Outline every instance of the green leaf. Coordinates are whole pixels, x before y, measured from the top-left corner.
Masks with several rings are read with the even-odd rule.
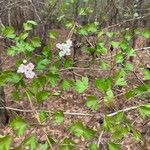
[[[19,74],[7,71],[8,72],[2,72],[4,73],[0,74],[0,85],[4,85],[9,82],[16,84],[20,82],[21,80],[21,75]]]
[[[25,40],[29,35],[30,34],[26,32],[22,32],[22,34],[21,32],[18,38],[20,39],[18,40]]]
[[[81,80],[77,80],[75,86],[76,91],[79,93],[83,93],[88,87],[88,78],[86,77],[82,77],[82,79]]]
[[[106,34],[109,38],[113,37],[114,33],[112,32],[106,32]]]
[[[120,144],[113,143],[109,143],[109,150],[121,150],[121,148]]]
[[[103,42],[99,42],[97,45],[96,52],[99,54],[107,54],[107,48],[105,48],[105,43]]]
[[[42,150],[49,150],[49,145],[47,141],[43,144],[40,144],[39,149]]]
[[[23,24],[23,27],[25,31],[28,31],[33,29],[33,26],[36,26],[38,24],[36,22],[32,20],[28,20],[27,22]]]
[[[123,86],[127,85],[126,78],[125,80],[126,74],[124,70],[120,70],[116,75],[115,80],[115,85],[118,86]]]
[[[95,96],[88,96],[86,101],[85,104],[85,105],[93,110],[98,110],[99,106],[99,102]]]
[[[115,55],[115,59],[116,63],[122,63],[124,61],[124,57],[122,53],[119,53]]]
[[[17,47],[12,46],[7,49],[7,54],[8,56],[12,56],[12,57],[16,55],[17,51],[16,52],[17,48]]]
[[[143,105],[139,107],[139,111],[140,115],[144,118],[147,116],[148,117],[150,117],[150,104],[147,104]]]
[[[73,81],[71,80],[63,80],[61,84],[62,89],[65,90],[69,90],[73,85]]]
[[[99,150],[99,149],[97,145],[98,144],[91,144],[88,146],[88,150]]]
[[[14,90],[13,92],[12,90],[12,94],[11,92],[13,99],[13,100],[18,101],[22,100],[21,99],[20,93],[16,90]]]
[[[137,130],[133,129],[132,132],[134,133],[132,133],[136,141],[140,142],[142,137],[141,133]]]
[[[54,87],[56,86],[58,81],[59,81],[59,75],[58,74],[54,74],[50,72],[51,73],[48,73],[46,77],[48,82],[50,82],[51,86]]]
[[[126,65],[125,63],[124,69],[127,73],[133,71],[134,69],[134,68],[133,64],[131,64],[127,63]]]
[[[28,52],[33,52],[35,49],[31,43],[27,43],[27,41],[24,46],[24,49]]]
[[[96,88],[103,92],[105,92],[109,89],[111,88],[112,84],[112,78],[110,77],[106,77],[108,78],[101,78],[96,80],[95,83]]]
[[[126,52],[129,58],[131,55],[132,57],[136,56],[135,50],[132,48],[128,48],[127,50],[126,48]]]
[[[48,99],[48,98],[50,94],[48,91],[41,91],[36,94],[36,98],[39,103],[41,103]]]
[[[109,88],[106,92],[106,96],[104,97],[104,101],[107,106],[111,105],[114,99],[114,95],[112,90],[110,89]]]
[[[72,134],[73,133],[75,136],[79,137],[83,136],[84,138],[89,140],[90,139],[94,137],[95,133],[96,132],[91,129],[84,126],[82,122],[76,122],[74,123],[70,126],[70,130]]]
[[[34,48],[35,47],[36,48],[41,46],[41,41],[39,37],[33,37],[31,40],[31,42]]]
[[[150,70],[149,69],[145,69],[144,72],[144,80],[150,80]]]
[[[7,26],[3,28],[2,31],[3,35],[8,38],[13,39],[16,37],[14,28],[11,26]]]
[[[65,58],[64,64],[65,69],[66,68],[73,67],[73,60],[68,58],[66,60]]]
[[[28,137],[24,142],[24,145],[29,147],[30,150],[36,150],[37,148],[37,138],[36,137],[32,135],[33,136]]]
[[[83,124],[81,123],[83,122],[77,122],[73,123],[70,127],[70,129],[71,133],[72,133],[76,136],[78,137],[83,136],[84,130],[85,129]]]
[[[150,30],[148,29],[144,29],[143,34],[144,37],[146,38],[150,38]]]
[[[111,44],[114,48],[118,48],[120,43],[121,42],[116,41],[112,41]]]
[[[124,37],[126,37],[124,38],[128,41],[130,41],[132,37],[130,33],[128,32],[127,32]]]
[[[110,65],[105,61],[101,61],[100,64],[100,68],[104,70],[111,68],[110,67]]]
[[[63,142],[59,147],[59,150],[76,150],[76,147],[74,142],[68,138],[65,138]]]
[[[26,122],[20,117],[18,116],[12,120],[10,124],[12,125],[10,126],[14,129],[12,130],[15,130],[18,136],[22,136],[26,130],[27,129],[27,125]]]
[[[52,58],[52,53],[51,49],[47,46],[45,46],[42,50],[42,54],[48,58]]]
[[[58,32],[56,31],[52,31],[49,33],[49,37],[52,39],[56,39],[58,35]]]
[[[62,124],[64,121],[64,115],[62,111],[58,111],[54,113],[53,116],[53,117],[55,121],[58,125]]]
[[[10,150],[10,146],[12,141],[12,138],[9,136],[3,136],[5,137],[0,137],[0,150]]]
[[[112,139],[117,140],[119,140],[120,138],[120,140],[129,133],[129,132],[128,128],[123,126],[117,125],[115,126],[112,128],[111,127],[112,133]]]
[[[36,63],[36,69],[39,70],[44,70],[48,65],[50,63],[49,59],[44,58],[46,59],[40,58],[39,58]]]
[[[132,89],[125,93],[125,97],[128,99],[130,99],[134,97],[141,96],[145,94],[146,94],[150,93],[150,84],[148,83],[144,85],[141,85],[133,89]]]
[[[94,137],[95,133],[95,131],[89,128],[84,128],[83,137],[88,140],[92,139]]]
[[[97,32],[97,24],[96,26],[93,22],[92,24],[89,24],[87,30],[88,32],[95,33]]]
[[[48,117],[48,112],[43,112],[45,111],[41,112],[40,111],[39,116],[40,122],[42,123],[46,121]]]

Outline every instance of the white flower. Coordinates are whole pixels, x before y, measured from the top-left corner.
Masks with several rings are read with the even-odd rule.
[[[56,47],[61,50],[59,53],[60,58],[61,57],[64,57],[65,55],[69,56],[67,55],[71,55],[71,49],[70,49],[72,45],[72,41],[69,39],[66,41],[66,43],[59,44],[61,43],[56,44]]]
[[[25,74],[26,78],[30,78],[31,79],[35,77],[35,72],[27,70],[26,69]]]
[[[35,67],[33,63],[30,63],[26,65],[26,69],[29,70],[31,70],[31,72],[34,68]]]
[[[35,67],[33,63],[28,63],[27,65],[21,64],[18,68],[17,73],[21,73],[25,75],[27,77],[25,78],[30,78],[30,79],[34,78],[36,74],[34,73],[36,72],[33,72],[34,67]]]
[[[18,68],[17,73],[24,73],[26,69],[26,66],[23,64],[21,64]]]
[[[24,65],[26,62],[27,64],[27,60],[23,60]]]
[[[73,46],[72,45],[72,42],[69,38],[66,42],[69,47]]]

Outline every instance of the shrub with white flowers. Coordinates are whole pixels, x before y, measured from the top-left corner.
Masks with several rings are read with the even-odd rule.
[[[62,57],[66,56],[67,54],[67,56],[70,55],[71,55],[71,49],[70,49],[72,45],[72,42],[69,38],[66,42],[67,43],[63,43],[59,44],[61,43],[56,44],[56,46],[59,50],[60,48],[59,56]]]

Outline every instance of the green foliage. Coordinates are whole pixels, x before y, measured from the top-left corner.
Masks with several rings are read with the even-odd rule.
[[[107,92],[107,90],[109,90],[112,86],[112,78],[110,77],[106,77],[108,78],[100,78],[95,81],[95,84],[96,88],[103,92]]]
[[[109,143],[109,150],[121,150],[121,146],[119,144],[113,143]]]
[[[26,146],[31,150],[36,150],[37,146],[37,138],[36,137],[32,135],[33,136],[28,137],[24,142],[25,147]]]
[[[32,20],[28,20],[27,22],[23,24],[24,30],[27,31],[34,29],[33,28],[33,26],[36,26],[38,24],[36,22]]]
[[[53,116],[53,117],[55,121],[58,125],[62,124],[64,121],[64,115],[62,111],[58,111],[54,113]]]
[[[150,80],[150,70],[149,69],[145,69],[144,72],[144,80]]]
[[[3,136],[5,137],[0,137],[0,150],[10,150],[10,146],[12,141],[12,138],[9,136]]]
[[[32,36],[32,31],[37,24],[35,21],[29,20],[23,24],[23,32],[16,32],[12,26],[6,26],[1,29],[2,36],[10,40],[12,44],[10,46],[7,50],[7,55],[12,57],[19,54],[22,57],[16,61],[16,69],[0,72],[0,86],[5,86],[10,84],[14,86],[12,94],[13,99],[18,103],[26,97],[28,98],[33,107],[40,107],[42,103],[46,101],[50,96],[62,98],[61,97],[63,93],[77,92],[78,95],[82,93],[83,99],[86,95],[85,106],[96,113],[96,111],[101,110],[101,106],[105,108],[105,114],[102,127],[105,132],[111,134],[111,141],[108,145],[110,150],[121,150],[120,142],[127,134],[131,134],[137,141],[141,141],[141,135],[139,131],[132,126],[132,124],[124,113],[119,111],[114,115],[106,115],[110,113],[108,107],[117,111],[114,105],[117,98],[116,93],[118,87],[127,86],[128,80],[128,74],[134,71],[134,64],[125,61],[131,56],[136,56],[135,51],[131,46],[131,41],[133,37],[129,29],[122,33],[122,32],[100,31],[98,22],[88,23],[84,25],[77,24],[76,20],[68,20],[66,16],[63,14],[58,17],[59,21],[64,22],[66,27],[71,30],[67,38],[74,39],[75,35],[81,37],[81,49],[85,50],[84,53],[88,53],[88,59],[84,60],[87,63],[79,64],[72,57],[72,55],[64,57],[60,59],[57,52],[55,54],[55,46],[54,45],[57,41],[59,33],[55,31],[49,31],[49,47],[48,45],[42,48],[42,39],[36,36]],[[74,141],[68,137],[64,137],[62,141],[59,142],[53,135],[47,135],[47,140],[42,143],[38,143],[38,139],[35,135],[31,135],[27,138],[15,149],[20,150],[25,147],[32,150],[40,149],[41,150],[47,150],[54,146],[58,146],[58,150],[75,150],[77,146]],[[88,127],[82,122],[75,122],[70,125],[69,131],[78,138],[84,138],[84,140],[90,140],[87,148],[89,150],[98,150],[97,144],[89,144],[90,143],[96,143],[94,138],[96,131]],[[124,95],[127,99],[135,98],[136,97],[143,97],[150,94],[150,85],[148,81],[150,80],[150,73],[149,69],[142,69],[145,81],[144,84],[138,85],[127,91]],[[37,112],[39,122],[42,126],[47,120],[51,114],[54,121],[56,126],[61,126],[64,122],[64,112],[56,110],[50,114],[47,110],[41,110]],[[20,64],[24,63],[23,58],[28,60],[34,62],[36,77],[30,80],[23,78],[22,74],[16,71]],[[16,116],[10,123],[12,128],[18,136],[23,136],[28,127],[28,123],[20,116]],[[9,150],[13,138],[9,136],[5,136],[0,138],[0,150]],[[137,107],[139,114],[144,118],[150,116],[150,104],[143,104]],[[92,75],[92,71],[90,75],[87,67],[97,65],[98,63],[101,73],[96,75],[96,79],[90,78]],[[89,93],[86,93],[87,88],[95,90],[95,86],[101,93],[102,99],[106,107],[98,103],[100,103],[96,96],[88,90]],[[146,39],[150,37],[149,29],[134,29],[135,36],[144,36]],[[87,16],[94,11],[89,7],[79,7],[79,16]],[[63,11],[68,12],[68,8],[74,8],[76,1],[73,0],[64,2]],[[74,67],[84,68],[86,65],[86,71],[81,71],[82,77],[78,78],[74,72]],[[110,52],[106,48],[112,44],[116,53]],[[41,54],[37,54],[33,53],[37,48],[41,49]],[[91,34],[95,38],[93,41],[89,41]],[[106,77],[102,72],[108,70],[111,74],[106,73]],[[109,43],[100,40],[105,38],[108,39]],[[83,3],[88,4],[90,0],[84,0]],[[74,74],[74,80],[68,73]],[[103,20],[107,20],[107,16],[104,16]],[[137,17],[136,11],[133,17]],[[119,39],[122,38],[121,42],[115,38]],[[49,1],[49,3],[53,3],[55,1]],[[107,57],[111,53],[111,58]],[[120,37],[121,33],[124,37]],[[88,47],[88,44],[93,46]]]
[[[130,130],[128,125],[129,123],[124,113],[122,112],[117,113],[116,115],[112,116],[106,116],[104,119],[103,127],[105,131],[110,132],[112,135],[112,139],[115,140],[119,140],[123,138],[124,136],[128,134]]]
[[[48,99],[48,98],[50,94],[48,91],[41,91],[36,94],[36,98],[39,103],[41,103]]]
[[[76,150],[76,148],[75,144],[71,139],[67,138],[65,138],[63,142],[59,147],[59,150]]]
[[[118,86],[123,86],[127,85],[125,77],[126,77],[126,74],[124,70],[120,70],[116,75],[115,80],[115,85]]]
[[[18,116],[16,117],[12,120],[10,124],[11,124],[11,126],[18,136],[22,136],[26,130],[27,128],[27,123],[20,117]]]
[[[86,100],[85,105],[93,110],[98,110],[99,106],[99,102],[95,96],[88,96]]]
[[[99,150],[96,144],[91,144],[88,146],[88,150]]]
[[[46,121],[48,117],[48,113],[43,111],[44,112],[40,112],[39,115],[40,122],[42,123]]]
[[[89,140],[93,138],[95,134],[95,131],[91,129],[86,127],[80,122],[77,122],[73,123],[70,127],[71,134],[72,132],[75,136],[79,137],[83,136],[81,137],[85,137],[84,138]]]
[[[108,62],[104,61],[101,61],[100,64],[100,68],[104,70],[106,70],[110,68],[110,64],[109,66]]]
[[[71,80],[66,80],[68,79],[64,80],[63,80],[61,84],[61,86],[63,90],[67,90],[71,89],[71,88],[73,85],[73,81]]]
[[[150,85],[148,82],[147,84],[141,85],[137,87],[132,89],[125,93],[125,97],[128,99],[130,99],[138,96],[142,96],[142,95],[150,93]]]
[[[139,113],[140,113],[142,117],[147,117],[145,116],[150,117],[150,104],[146,104],[139,107]]]
[[[88,78],[86,77],[82,77],[82,79],[81,80],[77,80],[75,84],[75,88],[78,93],[83,93],[88,87]]]
[[[3,36],[5,36],[7,38],[14,39],[16,36],[14,28],[11,26],[7,26],[3,28],[2,31]]]

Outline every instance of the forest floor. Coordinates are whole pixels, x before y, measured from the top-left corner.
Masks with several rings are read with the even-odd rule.
[[[63,124],[58,126],[53,120],[51,114],[46,123],[42,124],[38,124],[33,113],[9,111],[11,120],[15,115],[17,113],[23,116],[28,121],[31,126],[32,127],[25,132],[24,136],[20,137],[16,137],[9,125],[5,127],[1,125],[0,131],[0,135],[10,135],[14,137],[14,146],[18,146],[24,139],[32,134],[37,136],[39,141],[41,142],[46,140],[45,132],[48,135],[55,136],[58,140],[60,144],[64,137],[71,137],[75,142],[78,146],[78,150],[85,150],[87,145],[90,144],[83,138],[77,138],[68,132],[68,128],[70,124],[76,121],[83,121],[87,126],[99,131],[93,140],[89,142],[97,143],[99,136],[101,132],[99,129],[101,126],[100,121],[97,116],[102,114],[105,108],[101,107],[100,108],[94,117],[86,115],[66,115],[65,120]],[[80,95],[73,91],[62,91],[61,96],[51,97],[45,102],[43,104],[40,108],[41,109],[43,108],[52,112],[54,112],[57,110],[61,110],[65,112],[71,112],[71,113],[75,112],[83,114],[92,114],[96,113],[87,108],[84,104],[85,99],[87,95],[94,95],[98,97],[101,101],[103,95],[99,92],[91,85],[88,89],[85,94]],[[127,113],[128,117],[135,126],[142,134],[143,138],[141,142],[135,141],[130,135],[126,136],[122,142],[121,142],[123,150],[150,150],[150,120],[146,119],[141,119],[137,111],[133,110]],[[135,59],[134,57],[134,62],[136,69],[135,73],[131,73],[128,77],[128,89],[130,89],[134,86],[139,85],[143,77],[139,68],[141,61],[145,64],[150,65],[150,57],[144,51],[140,51]],[[150,102],[150,99],[137,98],[130,101],[126,101],[121,95],[116,98],[115,106],[109,109],[108,114],[113,112],[119,110],[133,106],[137,104],[147,103]],[[7,107],[17,108],[22,109],[31,109],[28,100],[23,100],[19,102],[13,100],[11,94],[13,87],[9,84],[5,89],[6,99],[6,103]],[[90,76],[90,81],[94,81],[98,77],[105,76],[109,75],[110,71],[101,71],[96,68],[99,68],[98,64],[95,64],[87,70],[77,70],[73,71],[77,74],[77,78],[81,75],[86,75]],[[2,56],[3,62],[3,70],[11,69],[15,69],[15,62],[17,58],[11,58],[6,57],[5,52],[3,52]],[[100,146],[102,150],[107,150],[107,142],[110,136],[106,133],[104,133],[101,140]],[[72,72],[65,71],[60,74],[66,78],[72,78]],[[82,60],[88,60],[87,56],[83,52],[83,56],[78,56],[78,59]],[[139,48],[143,47],[143,43],[138,41],[136,47]],[[118,90],[115,91],[118,96],[121,93],[127,89],[121,89],[120,91]],[[57,150],[57,145],[53,145],[53,149]],[[57,92],[57,86],[52,92]],[[84,66],[84,64],[79,64],[79,67]]]

